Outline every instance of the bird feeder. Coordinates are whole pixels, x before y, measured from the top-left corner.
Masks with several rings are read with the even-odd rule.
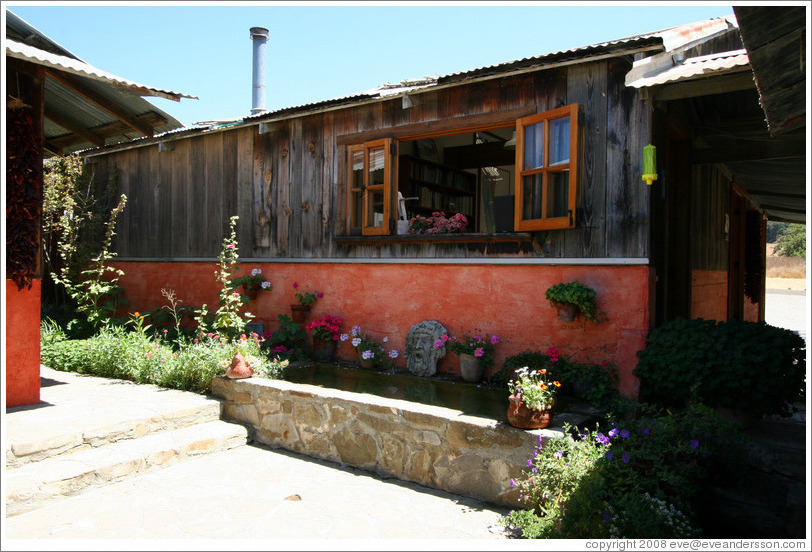
[[[642,178],[648,185],[652,185],[653,181],[657,180],[656,157],[656,147],[650,144],[644,147],[643,173]]]

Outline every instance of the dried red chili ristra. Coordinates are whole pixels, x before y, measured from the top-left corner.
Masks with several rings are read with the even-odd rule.
[[[7,190],[6,226],[7,230],[6,256],[7,260],[7,278],[12,279],[20,289],[27,286],[30,290],[37,268],[37,256],[39,245],[39,230],[42,201],[41,196],[41,168],[42,164],[41,145],[41,137],[35,133],[34,120],[30,108],[7,109]]]

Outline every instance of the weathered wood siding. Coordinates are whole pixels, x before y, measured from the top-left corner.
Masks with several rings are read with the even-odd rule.
[[[648,256],[648,189],[640,179],[643,147],[649,140],[649,106],[622,83],[629,64],[621,60],[604,60],[460,85],[421,93],[415,106],[403,110],[400,97],[271,122],[267,133],[259,135],[257,126],[222,129],[176,139],[167,136],[169,151],[159,152],[156,144],[95,156],[93,160],[98,178],[116,175],[120,193],[126,193],[130,200],[120,221],[116,243],[117,254],[125,258],[181,258],[217,257],[232,214],[240,217],[237,229],[242,258],[423,257],[538,256],[560,258],[639,258]],[[346,143],[388,136],[399,138],[487,122],[506,121],[521,115],[539,112],[576,102],[583,107],[581,169],[576,229],[533,233],[533,247],[523,250],[468,244],[370,242],[350,245],[336,243],[335,238],[347,234]]]

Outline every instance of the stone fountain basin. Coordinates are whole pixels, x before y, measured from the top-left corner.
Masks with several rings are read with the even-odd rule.
[[[550,428],[535,430],[513,428],[505,420],[465,414],[460,410],[387,397],[272,379],[254,378],[233,380],[219,375],[212,380],[212,393],[223,400],[223,418],[247,425],[252,440],[271,447],[284,449],[391,477],[513,508],[524,507],[510,481],[520,478],[535,450],[547,438],[564,434],[562,424],[582,425],[589,416],[572,413],[557,413]]]

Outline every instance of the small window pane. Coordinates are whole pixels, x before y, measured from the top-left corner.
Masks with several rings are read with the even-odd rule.
[[[368,191],[369,195],[368,202],[369,211],[368,212],[367,226],[379,228],[383,226],[384,222],[384,194],[383,190]]]
[[[569,171],[562,171],[549,174],[547,185],[547,211],[545,218],[565,217],[568,215],[569,183]]]
[[[361,217],[363,212],[363,195],[360,191],[352,194],[351,217],[351,227],[358,228],[362,226],[362,221]]]
[[[555,165],[569,162],[570,130],[570,121],[568,116],[550,121],[550,165]]]
[[[369,176],[368,185],[373,186],[384,185],[385,165],[385,156],[383,148],[375,148],[369,150]]]
[[[352,180],[351,187],[358,189],[363,187],[363,179],[364,175],[363,170],[363,158],[364,160],[363,152],[353,152],[352,157]]]
[[[524,127],[524,165],[523,170],[530,170],[544,167],[544,122]]]
[[[523,197],[522,216],[524,220],[535,219],[540,219],[542,215],[542,190],[543,174],[536,174],[523,177]]]

